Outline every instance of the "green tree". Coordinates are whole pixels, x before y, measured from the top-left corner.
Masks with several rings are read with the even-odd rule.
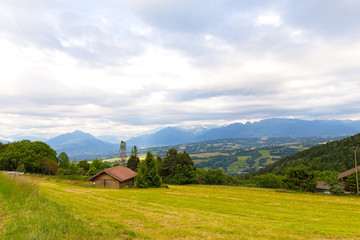
[[[59,168],[65,169],[69,168],[70,164],[70,161],[68,156],[65,152],[61,152],[58,157],[58,164]]]
[[[149,150],[144,161],[140,162],[138,169],[138,174],[135,179],[135,183],[137,187],[141,188],[152,187],[160,187],[162,183],[161,177],[159,176],[158,172],[158,168],[156,165],[156,161],[153,155]]]
[[[41,163],[42,174],[53,175],[55,175],[57,172],[58,168],[58,164],[55,160],[44,157]]]
[[[112,166],[114,167],[119,166],[121,165],[119,161],[116,161]]]
[[[138,153],[137,148],[135,145],[132,150],[132,153],[127,163],[127,167],[133,170],[134,171],[136,171],[140,162],[140,160],[138,156]]]
[[[107,163],[104,163],[100,160],[96,158],[97,159],[95,159],[91,162],[90,167],[87,173],[86,174],[87,176],[91,176],[107,168],[108,168],[112,167]]]
[[[50,146],[43,142],[38,141],[32,142],[27,140],[23,140],[23,141],[6,144],[5,143],[6,147],[2,147],[0,154],[0,169],[13,171],[21,167],[25,172],[34,173],[41,173],[42,171],[41,164],[44,157],[57,161],[56,152]]]
[[[269,173],[269,174],[257,176],[255,178],[256,184],[258,187],[265,188],[282,188],[284,184],[283,183],[283,178],[284,177],[275,175],[276,174]]]
[[[126,142],[122,140],[120,144],[119,154],[121,159],[124,164],[125,162],[127,157],[126,148]]]
[[[174,148],[172,148],[168,150],[165,157],[164,158],[163,165],[160,173],[162,177],[173,177],[175,174],[175,170],[177,165],[178,159],[178,153],[176,149]]]
[[[196,169],[192,160],[190,156],[187,152],[177,152],[176,148],[172,148],[167,151],[165,158],[164,156],[164,161],[159,161],[161,164],[161,175],[166,183],[177,184],[184,184],[193,183],[197,182],[196,175]]]
[[[312,192],[315,190],[316,186],[315,174],[307,169],[307,167],[301,164],[296,167],[290,168],[288,168],[288,169],[283,180],[286,188],[291,190],[300,191],[305,191]]]
[[[84,174],[89,170],[90,166],[89,162],[86,160],[82,160],[78,162],[77,165],[81,173]]]
[[[355,173],[350,175],[346,178],[345,184],[345,188],[350,190],[350,192],[356,193],[357,189],[356,184],[356,175]]]
[[[196,170],[196,175],[197,183],[200,184],[206,184],[206,171],[204,169],[198,168]]]
[[[226,177],[222,170],[220,169],[216,170],[210,169],[206,172],[205,179],[206,184],[217,185],[225,185],[226,183]]]

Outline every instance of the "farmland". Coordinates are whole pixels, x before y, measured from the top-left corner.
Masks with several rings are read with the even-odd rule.
[[[180,151],[185,151],[190,154],[197,168],[212,169],[217,169],[221,168],[226,174],[233,175],[238,175],[254,171],[260,168],[262,168],[283,158],[313,146],[338,139],[333,137],[281,137],[279,138],[250,138],[224,139],[205,141],[180,145],[163,147],[157,147],[146,149],[140,149],[140,155],[144,155],[149,150],[156,156],[164,157],[169,148],[174,148]]]
[[[83,183],[65,182],[58,180],[50,180],[33,178],[31,184],[25,183],[18,185],[13,185],[12,189],[27,186],[34,189],[29,195],[25,205],[17,204],[6,199],[16,199],[16,194],[24,194],[13,190],[12,197],[5,185],[12,184],[1,175],[0,194],[0,227],[0,239],[36,239],[50,239],[159,239],[202,239],[206,238],[211,239],[355,239],[360,237],[359,211],[354,211],[360,204],[360,198],[350,196],[340,197],[313,194],[276,192],[276,190],[249,188],[192,185],[188,186],[169,186],[169,188],[151,189],[125,189],[121,190],[92,188]],[[22,177],[24,182],[29,182],[30,177]],[[41,222],[41,218],[45,218],[47,222]]]

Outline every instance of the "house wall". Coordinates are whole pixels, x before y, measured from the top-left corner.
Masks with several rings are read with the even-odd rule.
[[[131,187],[135,186],[134,185],[134,178],[130,179],[129,179],[123,182],[120,182],[120,188],[122,188],[126,186]]]
[[[110,188],[117,188],[117,189],[125,187],[125,186],[132,187],[134,186],[134,178],[126,180],[127,181],[122,182],[109,175],[106,173],[102,173],[93,179],[92,181],[95,182],[95,187]]]
[[[95,187],[112,188],[120,188],[120,182],[116,179],[106,173],[103,173],[97,176],[97,177],[93,179],[93,182],[95,182]]]

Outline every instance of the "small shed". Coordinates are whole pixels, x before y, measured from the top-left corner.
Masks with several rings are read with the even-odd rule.
[[[320,193],[329,193],[330,189],[330,186],[328,185],[323,181],[317,181],[317,183],[316,187],[315,192]]]
[[[129,168],[122,166],[115,166],[117,167],[108,168],[103,170],[89,178],[88,181],[92,181],[93,182],[93,186],[97,187],[110,188],[115,188],[119,189],[125,187],[125,186],[132,187],[134,184],[134,179],[137,174],[137,173]]]

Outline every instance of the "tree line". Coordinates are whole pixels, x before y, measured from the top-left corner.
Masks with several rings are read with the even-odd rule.
[[[138,151],[136,145],[131,150],[131,155],[123,165],[125,165],[138,173],[135,182],[138,187],[159,187],[163,184],[207,184],[230,185],[244,185],[271,188],[286,188],[291,190],[304,191],[313,191],[316,185],[316,180],[322,180],[327,182],[331,187],[338,188],[338,183],[336,177],[339,172],[333,170],[319,171],[312,170],[308,166],[301,164],[294,166],[292,164],[288,166],[283,174],[277,174],[272,172],[268,172],[264,174],[254,174],[237,177],[228,176],[220,169],[215,170],[213,169],[206,170],[196,167],[190,156],[186,151],[182,152],[178,152],[175,148],[170,148],[163,158],[159,156],[155,157],[149,150],[146,155],[145,160],[141,161],[138,155]],[[57,152],[44,142],[23,140],[18,142],[4,144],[0,142],[0,170],[17,171],[23,171],[29,173],[75,177],[86,179],[104,169],[122,164],[118,162],[112,165],[95,158],[90,164],[87,160],[82,160],[78,162],[76,160],[70,161],[66,153],[62,152],[57,156]],[[350,176],[346,186],[351,189],[355,189],[355,180],[353,176]],[[346,144],[335,142],[335,146],[342,147]],[[315,147],[317,152],[320,147]],[[328,143],[325,148],[329,149]]]
[[[152,187],[159,187],[163,184],[175,184],[179,185],[188,184],[196,184],[235,185],[239,184],[238,180],[234,177],[225,175],[221,169],[216,170],[210,169],[206,171],[203,169],[197,169],[194,164],[190,156],[186,151],[182,152],[178,152],[175,148],[170,148],[162,159],[159,155],[155,158],[153,154],[149,151],[147,153],[144,161],[140,161],[137,156],[137,152],[134,148],[128,161],[127,166],[137,172],[138,174],[135,180],[136,186],[141,188]]]

